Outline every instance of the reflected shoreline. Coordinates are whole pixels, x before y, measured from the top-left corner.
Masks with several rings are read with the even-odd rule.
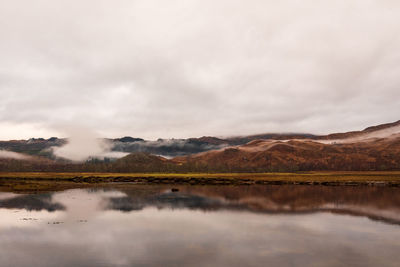
[[[400,259],[400,208],[399,188],[383,187],[369,187],[285,186],[271,185],[237,186],[133,185],[110,184],[71,189],[59,187],[57,191],[21,193],[21,188],[12,193],[0,191],[0,256],[3,266],[205,266],[292,266],[296,263],[305,266],[348,266],[349,261],[354,266],[394,266]]]
[[[177,185],[173,187],[166,185],[151,186],[147,185],[125,185],[108,184],[97,186],[90,186],[74,190],[82,190],[92,193],[113,191],[124,195],[117,197],[109,197],[102,200],[105,209],[126,212],[138,211],[148,207],[155,207],[159,209],[185,209],[205,211],[212,211],[227,210],[240,212],[247,211],[252,213],[298,215],[324,212],[341,215],[364,217],[374,221],[379,221],[390,224],[400,225],[400,189],[388,187],[359,187],[337,186],[333,187],[321,186],[281,185],[224,186],[183,186]],[[13,192],[20,193],[11,198],[0,199],[0,208],[13,208],[31,210],[44,210],[51,211],[66,209],[62,203],[52,202],[52,196],[58,193],[50,191],[45,193],[27,191],[31,194],[21,194],[20,189]],[[68,189],[59,188],[61,193]]]

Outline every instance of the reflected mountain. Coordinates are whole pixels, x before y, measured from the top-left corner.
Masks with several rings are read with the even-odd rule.
[[[38,194],[22,195],[18,195],[13,197],[0,200],[0,208],[13,209],[24,209],[30,211],[38,211],[45,210],[51,212],[61,210],[65,210],[65,206],[59,203],[54,203],[51,192],[46,194]]]
[[[173,191],[164,187],[154,188],[147,192],[143,188],[139,190],[126,188],[121,190],[126,196],[105,198],[105,209],[117,210],[125,212],[136,211],[149,207],[154,207],[158,209],[185,209],[207,211],[225,210],[238,211],[245,211],[257,213],[280,214],[299,214],[325,212],[355,216],[360,216],[393,224],[400,224],[400,195],[398,189],[385,187],[337,187],[315,186],[272,186],[185,186],[179,187]]]
[[[231,186],[178,186],[174,188],[164,185],[153,186],[143,185],[110,185],[100,188],[78,189],[91,195],[92,201],[98,201],[90,205],[96,205],[105,210],[116,210],[126,213],[151,208],[176,210],[180,209],[197,210],[206,212],[215,211],[227,211],[248,212],[262,214],[284,214],[291,215],[324,212],[344,215],[364,217],[373,220],[393,224],[400,225],[400,192],[398,188],[385,187],[353,186],[339,186],[335,187],[323,186],[277,185]],[[45,210],[50,212],[67,209],[71,203],[67,201],[70,190],[61,193],[51,193],[15,195],[0,197],[0,208],[13,209],[24,209],[28,211],[38,211]],[[90,202],[76,203],[84,207]]]
[[[109,198],[108,207],[110,209],[118,210],[126,212],[137,210],[141,210],[147,207],[155,207],[159,209],[167,208],[174,209],[188,209],[195,210],[197,209],[205,211],[222,209],[227,207],[220,200],[211,198],[197,195],[186,194],[184,193],[167,192],[161,194],[141,199],[133,199],[129,197]]]

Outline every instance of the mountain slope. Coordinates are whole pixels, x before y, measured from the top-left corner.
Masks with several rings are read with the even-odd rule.
[[[379,170],[400,170],[400,121],[371,127],[359,131],[319,136],[314,136],[308,139],[295,137],[286,140],[266,139],[254,140],[244,145],[234,146],[223,149],[201,153],[192,156],[180,157],[175,158],[174,161],[184,165],[193,166],[197,168],[205,168],[211,171],[227,171],[231,172],[242,171],[260,172],[269,171],[298,171],[321,170],[352,170],[356,171]]]

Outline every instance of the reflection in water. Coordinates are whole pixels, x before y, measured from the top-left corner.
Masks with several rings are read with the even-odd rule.
[[[176,209],[181,209],[188,208],[186,209],[212,210],[228,207],[230,205],[225,205],[221,200],[195,195],[180,193],[169,192],[165,192],[140,199],[136,199],[128,196],[120,197],[109,198],[107,207],[110,209],[125,211],[141,210],[147,207],[155,206],[159,209],[167,208]]]
[[[381,220],[387,223],[400,224],[400,196],[397,188],[379,187],[337,187],[315,186],[298,186],[294,185],[282,186],[275,186],[253,186],[239,187],[235,186],[181,187],[179,192],[172,192],[161,187],[158,191],[147,191],[137,195],[137,189],[121,189],[126,195],[107,199],[106,208],[129,212],[149,207],[177,209],[185,208],[195,210],[211,211],[216,210],[240,210],[261,213],[285,213],[289,214],[304,213],[327,212],[357,216],[364,216],[374,220]]]
[[[61,204],[52,202],[52,198],[51,194],[42,194],[38,195],[19,195],[11,197],[6,197],[0,200],[0,208],[14,209],[25,209],[30,211],[33,210],[39,211],[40,210],[54,211],[59,210],[63,210],[66,208]],[[6,196],[9,194],[5,193]]]
[[[0,192],[0,252],[1,266],[268,266],[310,266],[396,266],[400,258],[400,198],[398,189],[382,187],[328,187],[306,186],[186,186],[177,187],[174,191],[164,186],[140,186],[136,185],[101,189],[77,189],[54,193],[24,195]]]

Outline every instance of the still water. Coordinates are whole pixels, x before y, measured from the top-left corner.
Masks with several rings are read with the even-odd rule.
[[[399,266],[400,258],[400,189],[383,187],[264,186],[179,186],[175,187],[124,185],[115,187],[72,189],[63,191],[30,194],[10,192],[0,192],[0,266],[300,266]]]

